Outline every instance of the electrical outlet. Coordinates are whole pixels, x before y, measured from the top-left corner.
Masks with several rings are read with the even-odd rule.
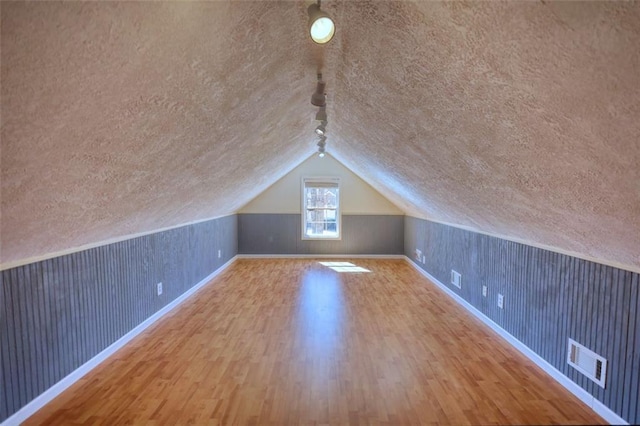
[[[425,264],[426,262],[426,256],[423,255],[422,258],[422,263]]]
[[[218,250],[218,258],[221,258],[222,257],[222,253],[221,250]]]
[[[487,297],[487,291],[488,289],[486,285],[483,285],[482,288],[482,295],[483,297]]]
[[[158,296],[162,295],[163,291],[163,286],[162,282],[159,282],[157,285],[157,294]]]
[[[504,296],[502,294],[498,294],[498,302],[497,304],[500,309],[503,309],[504,307]]]
[[[416,248],[415,250],[414,257],[419,263],[422,259],[422,252],[421,250]]]
[[[455,271],[456,270],[451,270],[451,284],[458,288],[461,288],[461,274]]]

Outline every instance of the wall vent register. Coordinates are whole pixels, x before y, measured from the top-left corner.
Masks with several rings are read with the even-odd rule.
[[[461,274],[455,271],[456,270],[451,270],[451,284],[456,287],[460,289],[461,289]]]
[[[607,365],[607,361],[606,359],[571,339],[569,339],[567,363],[576,369],[603,388],[605,388]]]

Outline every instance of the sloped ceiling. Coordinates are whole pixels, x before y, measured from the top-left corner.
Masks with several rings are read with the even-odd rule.
[[[328,83],[329,151],[409,214],[576,254],[640,271],[640,3],[592,2],[383,2],[325,1],[322,6],[338,21],[337,37],[326,47],[315,46],[306,36],[306,2],[197,2],[1,3],[2,179],[0,258],[4,266],[79,247],[236,212],[242,206],[305,159],[315,149],[313,109],[309,103],[319,65]]]

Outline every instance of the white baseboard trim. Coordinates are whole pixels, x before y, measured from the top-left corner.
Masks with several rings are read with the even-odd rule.
[[[554,379],[560,384],[588,406],[610,424],[629,425],[627,422],[585,390],[562,373],[532,350],[501,327],[468,302],[423,269],[408,257],[405,256],[405,260],[430,281],[445,292],[450,297],[489,327]]]
[[[154,323],[179,305],[231,265],[238,258],[235,256],[208,276],[195,285],[173,301],[155,313],[101,352],[58,382],[41,394],[4,421],[0,426],[16,426],[25,421],[52,400],[120,349]]]
[[[419,272],[457,302],[517,349],[609,423],[627,425],[629,424],[611,410],[510,334],[442,283],[425,271],[404,255],[237,255],[186,292],[147,319],[93,358],[65,377],[4,421],[0,426],[16,426],[27,419],[68,388],[154,323],[176,307],[231,265],[237,259],[294,258],[361,258],[404,259]]]
[[[326,258],[343,259],[349,258],[358,259],[406,259],[406,256],[402,255],[379,255],[373,254],[369,255],[339,254],[239,254],[235,257],[239,259],[295,259],[299,258],[304,259],[312,259],[317,258],[328,259]]]

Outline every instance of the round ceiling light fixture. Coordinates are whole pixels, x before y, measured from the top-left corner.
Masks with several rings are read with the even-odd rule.
[[[318,148],[319,157],[322,158],[325,156],[326,150],[326,136],[320,136],[319,140],[317,144]]]
[[[316,127],[315,132],[316,134],[320,136],[324,136],[326,133],[326,129],[327,121],[322,121],[321,124]]]
[[[325,44],[332,40],[335,33],[335,24],[328,14],[324,12],[320,9],[320,0],[315,4],[310,5],[308,9],[309,21],[309,33],[313,41],[318,44]]]

